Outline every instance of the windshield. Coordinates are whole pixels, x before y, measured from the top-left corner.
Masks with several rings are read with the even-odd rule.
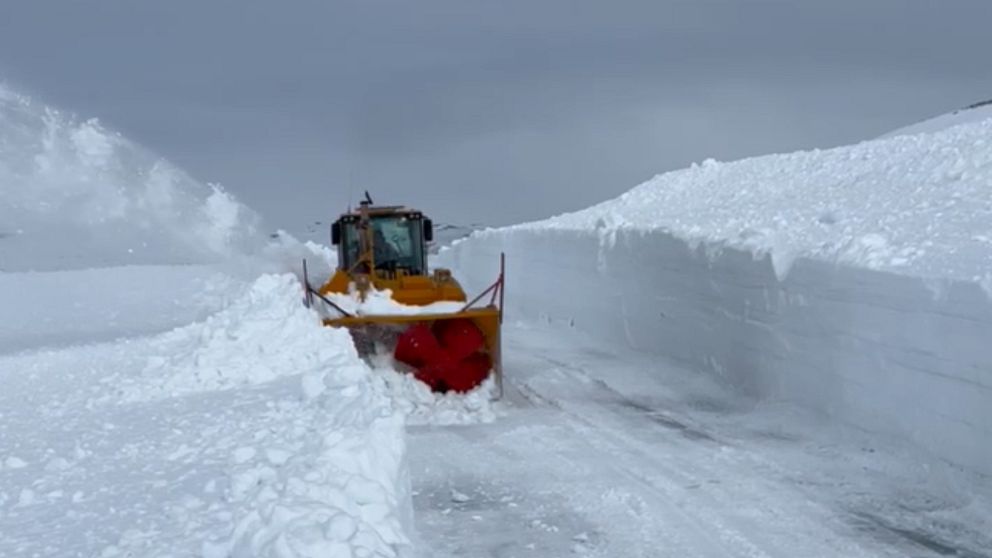
[[[406,215],[390,215],[386,216],[373,216],[371,220],[373,231],[374,258],[377,270],[404,270],[411,274],[421,275],[425,273],[422,222],[420,218],[411,218]],[[345,267],[349,268],[359,259],[359,238],[358,223],[350,222],[342,225],[342,243]]]

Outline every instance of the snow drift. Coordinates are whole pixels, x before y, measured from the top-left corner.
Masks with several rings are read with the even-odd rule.
[[[441,253],[445,263],[457,269],[470,288],[482,287],[495,271],[498,251],[508,253],[508,318],[547,319],[587,330],[604,338],[715,374],[750,396],[794,402],[862,428],[908,440],[939,458],[992,475],[992,351],[988,343],[992,312],[988,294],[992,280],[992,120],[923,135],[899,137],[829,150],[767,156],[731,163],[710,162],[656,177],[619,198],[576,213],[504,229],[483,231]]]
[[[258,217],[220,187],[200,184],[175,167],[115,133],[107,130],[95,119],[81,121],[0,86],[0,210],[0,271],[43,270],[130,264],[201,263],[256,246]]]

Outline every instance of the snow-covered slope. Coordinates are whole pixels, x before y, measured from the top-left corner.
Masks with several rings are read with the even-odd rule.
[[[797,404],[866,430],[907,440],[939,458],[992,475],[992,351],[988,343],[992,312],[988,295],[992,250],[992,121],[954,127],[934,134],[899,137],[830,150],[768,156],[730,163],[711,162],[657,177],[618,198],[583,211],[510,228],[479,232],[442,253],[445,263],[458,270],[471,288],[483,287],[495,276],[499,251],[508,253],[507,319],[539,319],[570,325],[632,349],[649,352],[711,374],[751,396]]]
[[[992,119],[992,100],[972,104],[967,107],[889,132],[881,137],[888,138],[903,135],[938,132],[957,125]]]
[[[0,556],[181,556],[226,557],[407,556],[411,550],[412,522],[403,415],[390,398],[396,389],[359,359],[348,334],[321,326],[317,315],[304,308],[301,285],[290,272],[306,254],[315,274],[327,273],[323,250],[284,238],[268,244],[258,234],[258,217],[220,188],[204,186],[93,121],[79,122],[5,89],[0,91]]]

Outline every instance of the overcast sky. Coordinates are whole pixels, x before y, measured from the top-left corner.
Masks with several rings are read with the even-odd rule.
[[[992,0],[671,1],[409,0],[402,1],[114,0],[0,0],[0,80],[84,117],[93,116],[180,165],[202,181],[220,182],[267,217],[272,226],[299,232],[305,224],[334,215],[367,188],[379,202],[415,204],[444,222],[501,224],[539,218],[609,199],[656,174],[711,157],[722,160],[858,141],[943,112],[992,97]]]

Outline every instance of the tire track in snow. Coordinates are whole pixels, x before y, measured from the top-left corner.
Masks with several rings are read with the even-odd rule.
[[[438,558],[469,556],[544,557],[548,556],[711,557],[937,558],[945,555],[940,548],[955,548],[970,558],[986,558],[967,549],[981,547],[980,536],[968,531],[959,544],[937,547],[878,528],[870,530],[853,522],[862,494],[886,503],[881,517],[894,527],[910,529],[904,518],[885,511],[903,501],[889,491],[893,481],[873,486],[881,477],[864,472],[857,457],[859,439],[821,437],[810,425],[776,409],[758,406],[642,354],[620,354],[565,331],[513,325],[506,329],[506,393],[502,415],[495,423],[444,428],[420,427],[410,430],[410,445],[417,521],[425,549]],[[861,459],[882,459],[881,463],[906,468],[903,456],[864,454]]]
[[[687,463],[675,456],[687,449],[674,437],[663,441],[672,446],[664,459],[659,459],[656,453],[645,451],[645,443],[627,434],[628,427],[650,427],[660,423],[662,434],[678,434],[690,441],[714,442],[717,450],[721,446],[712,436],[693,429],[658,411],[650,411],[643,406],[621,396],[601,382],[589,379],[578,369],[572,368],[571,373],[582,374],[583,382],[593,385],[598,389],[609,390],[606,397],[596,396],[599,405],[593,419],[588,415],[590,407],[574,408],[560,400],[556,401],[580,438],[600,453],[612,456],[611,469],[628,479],[630,483],[643,489],[638,497],[650,501],[650,513],[633,513],[634,517],[643,523],[642,529],[646,534],[660,531],[678,534],[684,542],[681,550],[671,556],[746,556],[750,558],[767,558],[790,555],[794,547],[783,548],[757,535],[762,529],[733,527],[717,514],[692,511],[725,508],[725,502],[711,501],[707,507],[694,508],[680,504],[690,491],[696,491],[705,484],[712,493],[720,475],[698,462]],[[623,409],[631,409],[642,415],[631,417],[623,413]],[[775,548],[771,555],[762,548]],[[651,415],[663,417],[661,421],[654,420]],[[623,417],[620,422],[608,415]],[[619,427],[605,428],[611,422]],[[646,424],[637,424],[644,419],[651,421]],[[654,517],[658,512],[663,512],[663,517]],[[692,535],[684,537],[687,530]]]
[[[680,417],[626,397],[590,376],[584,367],[546,356],[551,352],[545,348],[527,355],[528,360],[547,363],[542,371],[517,382],[521,391],[536,394],[535,401],[546,401],[563,412],[581,437],[611,453],[614,467],[628,478],[648,486],[668,510],[669,498],[682,496],[685,488],[693,490],[691,511],[682,510],[682,515],[690,524],[716,528],[706,532],[711,536],[718,536],[732,549],[729,555],[760,556],[791,556],[815,533],[823,538],[823,555],[868,556],[944,556],[942,549],[957,547],[920,543],[933,538],[922,532],[913,537],[865,536],[865,530],[852,528],[851,513],[836,503],[834,494],[819,494],[789,481],[788,470],[761,453],[751,440],[716,435]],[[729,482],[706,482],[704,478],[726,478]],[[652,450],[652,444],[664,448],[664,455]],[[973,555],[965,548],[959,548],[960,555]]]

